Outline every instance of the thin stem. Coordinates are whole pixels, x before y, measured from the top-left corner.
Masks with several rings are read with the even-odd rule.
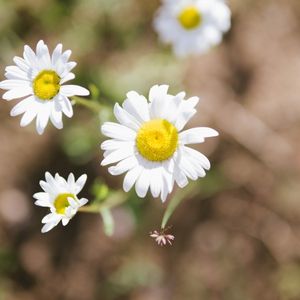
[[[89,205],[91,206],[84,206],[79,208],[78,211],[78,212],[89,213],[99,213],[100,211],[99,206]]]
[[[84,206],[79,208],[78,210],[79,212],[88,213],[100,213],[105,210],[113,208],[121,204],[127,200],[128,198],[126,194],[122,192],[115,192],[110,196],[103,202],[99,204],[93,204]]]
[[[170,200],[163,216],[161,225],[161,229],[165,229],[166,226],[168,221],[173,214],[176,209],[181,202],[188,197],[193,197],[196,193],[197,195],[197,185],[192,183],[191,183],[188,188],[184,189],[179,192]]]
[[[76,96],[72,97],[72,99],[75,103],[76,104],[83,106],[84,106],[89,109],[96,113],[98,113],[100,112],[102,108],[100,104],[92,100],[90,100]]]

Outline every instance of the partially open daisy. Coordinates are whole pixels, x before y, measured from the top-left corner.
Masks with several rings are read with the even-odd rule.
[[[224,0],[164,0],[163,4],[160,8],[154,20],[154,28],[158,33],[160,38],[164,43],[172,45],[174,51],[177,56],[185,56],[191,54],[199,54],[207,52],[211,48],[221,42],[223,33],[229,30],[231,21],[230,22],[231,15],[230,11]]]
[[[46,172],[45,177],[47,181],[40,181],[40,185],[44,192],[40,192],[33,195],[33,197],[38,200],[34,203],[38,206],[47,207],[52,211],[42,219],[42,223],[46,224],[42,227],[42,233],[46,233],[56,226],[57,226],[60,221],[62,221],[63,226],[66,226],[74,215],[75,215],[80,207],[86,204],[88,200],[84,198],[79,199],[77,195],[82,189],[85,184],[87,177],[86,175],[81,175],[76,182],[73,173],[69,175],[67,180],[57,174],[53,177],[50,173]]]
[[[23,58],[17,56],[13,59],[16,65],[6,67],[5,77],[8,79],[0,82],[0,88],[8,91],[2,95],[4,99],[9,101],[18,98],[25,98],[14,107],[11,111],[11,116],[23,115],[20,123],[21,127],[29,125],[36,116],[36,128],[38,133],[42,134],[50,119],[54,126],[59,129],[63,128],[62,116],[63,112],[67,117],[72,117],[73,111],[69,98],[76,95],[81,96],[89,95],[89,91],[81,86],[75,85],[64,85],[66,82],[75,78],[74,74],[70,72],[76,65],[77,63],[68,61],[71,54],[71,50],[62,52],[62,44],[58,44],[51,55],[46,44],[42,40],[37,43],[36,54],[29,46],[25,45],[24,48]]]
[[[149,103],[146,98],[133,91],[129,92],[122,106],[115,104],[114,113],[119,123],[108,122],[104,123],[101,129],[103,134],[111,139],[104,141],[101,146],[104,152],[103,166],[116,163],[117,165],[109,167],[108,171],[113,175],[126,174],[122,188],[127,192],[135,185],[135,189],[139,197],[145,197],[149,188],[154,198],[160,196],[164,202],[173,189],[175,181],[180,188],[186,186],[189,178],[193,180],[206,175],[205,170],[210,169],[210,161],[202,154],[186,145],[191,144],[202,143],[208,137],[213,137],[218,135],[217,131],[206,127],[199,127],[182,131],[186,124],[196,112],[195,107],[199,100],[197,96],[185,100],[185,93],[181,92],[175,96],[168,94],[168,85],[155,85],[149,91]]]

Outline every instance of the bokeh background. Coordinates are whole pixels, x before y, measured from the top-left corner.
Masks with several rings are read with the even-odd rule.
[[[38,136],[33,125],[20,129],[18,118],[9,118],[9,111],[15,103],[1,102],[0,119],[0,300],[45,300],[163,300],[168,299],[187,300],[300,300],[300,294],[300,125],[300,0],[230,0],[233,17],[233,26],[221,45],[205,55],[184,60],[175,59],[169,48],[161,45],[152,29],[152,19],[160,1],[122,0],[0,0],[0,79],[3,79],[5,66],[12,64],[12,57],[22,54],[24,43],[33,46],[42,38],[52,49],[61,41],[65,48],[73,50],[72,58],[78,62],[75,83],[90,87],[94,98],[100,99],[103,109],[99,117],[82,107],[75,107],[75,116],[70,120],[64,119],[65,129],[59,131],[49,126],[43,136]],[[47,210],[33,206],[32,194],[40,190],[38,182],[47,170],[65,175],[72,171],[77,177],[85,172],[89,175],[88,183],[82,194],[92,199],[100,189],[101,193],[119,191],[123,177],[112,177],[100,165],[102,154],[99,147],[102,138],[99,131],[100,123],[112,118],[111,109],[114,102],[124,100],[126,92],[133,89],[146,95],[151,85],[159,83],[169,83],[173,94],[185,89],[190,96],[197,95],[201,97],[197,115],[189,126],[210,126],[217,129],[222,135],[197,147],[211,159],[212,167],[206,178],[198,181],[192,192],[179,207],[170,222],[176,240],[172,247],[160,247],[148,236],[148,232],[158,228],[166,205],[150,198],[140,199],[130,192],[126,204],[114,210],[115,232],[111,238],[103,234],[102,221],[99,215],[78,214],[66,228],[58,227],[44,236],[40,232],[40,221]]]

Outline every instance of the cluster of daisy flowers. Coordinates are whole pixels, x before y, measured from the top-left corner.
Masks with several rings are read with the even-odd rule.
[[[204,177],[210,168],[210,163],[206,156],[189,145],[202,143],[208,138],[217,136],[218,132],[212,128],[200,127],[185,129],[186,125],[196,113],[196,107],[199,101],[198,97],[186,98],[185,91],[175,95],[169,94],[169,85],[154,85],[146,97],[134,91],[128,92],[122,105],[116,103],[113,110],[117,122],[105,122],[101,127],[102,134],[108,138],[100,145],[104,156],[101,166],[108,166],[108,172],[115,176],[124,174],[123,189],[128,193],[133,187],[140,198],[145,198],[148,192],[155,198],[160,198],[163,203],[173,191],[176,185],[183,189],[189,181]],[[0,82],[0,88],[6,91],[2,98],[6,100],[22,99],[10,111],[11,116],[23,115],[20,122],[21,127],[28,126],[35,118],[37,134],[42,134],[50,121],[58,130],[63,128],[62,116],[73,117],[72,96],[88,96],[89,92],[86,88],[66,83],[76,77],[72,71],[76,63],[70,60],[71,50],[63,51],[62,44],[58,44],[51,54],[45,43],[41,39],[34,49],[25,44],[23,57],[14,56],[14,65],[6,67],[5,72],[6,79]],[[224,0],[164,0],[154,20],[154,26],[163,42],[172,44],[175,54],[179,56],[195,53],[202,53],[221,42],[222,36],[230,27],[230,12]],[[60,223],[64,226],[88,203],[87,199],[78,197],[88,177],[84,174],[76,180],[72,173],[65,179],[58,174],[53,176],[46,171],[44,180],[39,181],[43,191],[34,194],[36,206],[47,207],[50,211],[42,220],[42,233],[48,232]],[[172,244],[174,236],[166,233],[166,228],[159,231],[150,232],[150,236],[160,245]]]

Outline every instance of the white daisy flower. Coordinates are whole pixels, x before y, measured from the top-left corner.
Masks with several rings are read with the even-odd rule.
[[[205,170],[210,169],[210,161],[202,154],[186,145],[204,142],[205,138],[217,136],[218,132],[210,128],[202,127],[194,128],[182,131],[186,124],[196,112],[195,107],[199,100],[198,96],[185,100],[185,93],[181,92],[175,96],[168,94],[168,85],[156,85],[149,90],[149,103],[146,98],[133,91],[129,92],[122,106],[115,104],[114,113],[119,123],[105,122],[101,129],[103,134],[111,139],[103,142],[101,147],[104,151],[104,158],[100,165],[118,164],[110,167],[108,171],[113,175],[118,175],[127,172],[124,179],[123,188],[127,193],[135,184],[135,189],[139,197],[144,198],[149,188],[154,198],[160,196],[164,202],[170,192],[171,194],[175,181],[181,189],[188,184],[188,178],[195,180],[206,175]]]
[[[46,44],[42,40],[37,43],[36,54],[29,46],[25,45],[24,48],[23,58],[17,56],[13,59],[16,65],[6,67],[5,77],[8,79],[0,82],[0,88],[8,91],[2,95],[4,99],[9,101],[18,98],[25,98],[14,107],[11,111],[11,116],[15,116],[23,114],[20,124],[23,127],[28,125],[36,116],[36,129],[39,134],[42,134],[50,118],[54,126],[59,129],[63,128],[62,116],[63,112],[69,118],[73,116],[73,109],[69,98],[76,95],[81,96],[89,95],[89,91],[81,86],[75,85],[64,85],[66,82],[75,78],[74,74],[70,72],[77,64],[74,62],[68,62],[71,54],[71,50],[62,52],[62,44],[58,44],[51,55]]]
[[[171,44],[176,55],[180,57],[186,56],[190,54],[201,54],[206,52],[211,48],[221,42],[223,33],[229,30],[231,22],[231,12],[224,0],[165,0],[158,11],[154,21],[154,27],[163,43]]]
[[[53,177],[48,171],[45,174],[46,181],[40,181],[40,185],[44,192],[40,192],[33,195],[33,197],[38,200],[34,203],[38,206],[45,207],[49,207],[51,212],[42,219],[42,223],[46,224],[42,228],[42,233],[45,233],[56,227],[61,220],[64,227],[66,226],[74,215],[75,215],[80,207],[86,204],[88,200],[84,198],[79,199],[77,195],[83,188],[87,179],[87,175],[81,175],[76,182],[73,173],[69,174],[67,181],[62,177],[57,174]]]

